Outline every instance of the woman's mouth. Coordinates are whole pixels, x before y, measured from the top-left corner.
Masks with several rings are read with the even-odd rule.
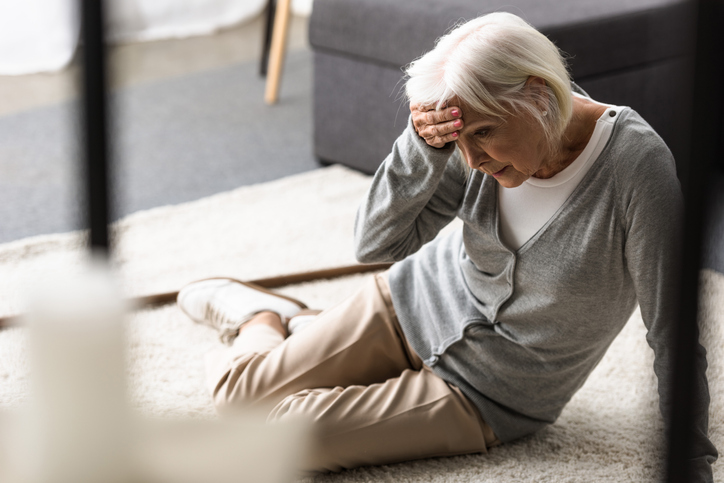
[[[505,166],[505,167],[491,175],[495,178],[497,178],[503,175],[508,166]]]

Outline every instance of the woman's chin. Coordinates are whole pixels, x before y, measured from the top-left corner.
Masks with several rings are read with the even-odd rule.
[[[502,187],[507,188],[514,188],[518,187],[524,183],[525,179],[519,179],[518,177],[512,178],[514,177],[497,177],[496,180]]]

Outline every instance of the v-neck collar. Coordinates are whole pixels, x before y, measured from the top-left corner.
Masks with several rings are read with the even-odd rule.
[[[572,199],[576,198],[578,195],[590,181],[592,174],[600,169],[601,159],[605,157],[605,154],[615,135],[615,129],[622,112],[626,111],[626,106],[620,106],[620,110],[614,123],[613,129],[604,147],[593,162],[588,171],[583,177],[568,197],[563,203],[538,231],[532,236],[517,250],[513,250],[504,243],[501,237],[500,226],[500,212],[498,192],[500,188],[500,184],[487,174],[484,175],[483,186],[487,183],[493,183],[493,188],[487,191],[492,193],[494,207],[492,220],[494,235],[499,245],[517,257],[525,253],[548,229],[558,218],[562,217],[572,203]]]

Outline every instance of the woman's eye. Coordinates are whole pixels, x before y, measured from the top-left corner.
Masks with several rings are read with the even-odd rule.
[[[490,131],[491,130],[485,129],[477,131],[474,133],[476,137],[486,137],[489,135]]]

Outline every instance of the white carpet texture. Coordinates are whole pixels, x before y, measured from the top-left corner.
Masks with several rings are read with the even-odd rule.
[[[370,183],[369,177],[335,166],[259,185],[245,187],[190,203],[154,209],[129,216],[115,225],[116,263],[126,294],[135,295],[175,290],[195,279],[218,275],[250,279],[354,263],[352,233],[355,209]],[[637,311],[585,385],[571,401],[556,424],[532,436],[495,448],[487,455],[432,459],[379,467],[365,468],[313,479],[320,482],[595,482],[653,481],[661,470],[658,403],[651,351],[644,340],[645,330]],[[173,305],[135,313],[128,323],[130,388],[134,406],[144,414],[165,417],[214,418],[214,411],[203,383],[203,354],[218,343],[213,331],[193,324]],[[0,316],[21,312],[24,288],[51,272],[72,273],[83,250],[82,233],[41,236],[0,245]],[[724,275],[705,269],[702,273],[701,312],[702,339],[709,352],[709,380],[711,391],[710,434],[718,449],[724,448]],[[0,409],[19,407],[27,401],[28,377],[25,328],[0,330]],[[317,308],[325,308],[352,293],[365,277],[357,276],[288,287],[282,290]],[[714,464],[715,479],[720,479],[722,464]]]

